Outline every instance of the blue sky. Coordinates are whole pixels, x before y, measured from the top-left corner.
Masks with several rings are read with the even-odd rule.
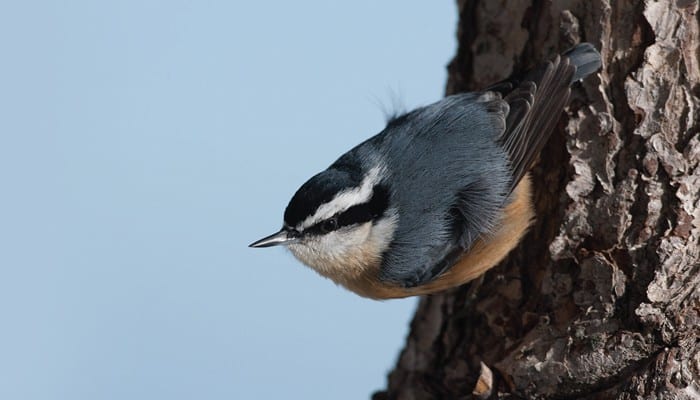
[[[403,342],[416,299],[376,302],[358,297],[317,276],[282,249],[248,249],[248,243],[279,228],[284,208],[298,186],[354,145],[382,129],[384,122],[381,103],[390,108],[397,98],[410,108],[435,101],[443,95],[447,64],[455,49],[456,7],[452,1],[231,1],[5,2],[0,8],[0,185],[0,399],[278,399],[359,399],[382,387]]]

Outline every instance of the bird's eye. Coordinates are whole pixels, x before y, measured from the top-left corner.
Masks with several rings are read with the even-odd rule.
[[[327,233],[336,230],[338,227],[338,222],[337,217],[333,217],[328,219],[323,222],[321,226],[321,230],[325,233]]]

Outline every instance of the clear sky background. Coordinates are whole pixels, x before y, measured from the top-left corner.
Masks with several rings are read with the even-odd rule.
[[[362,299],[317,276],[282,249],[248,249],[247,244],[281,227],[283,209],[298,186],[354,145],[384,128],[381,104],[391,106],[397,97],[409,108],[442,98],[448,62],[455,50],[456,6],[452,0],[270,1],[119,1],[4,1],[0,5],[0,399],[360,399],[383,387],[404,340],[416,299],[381,302]]]

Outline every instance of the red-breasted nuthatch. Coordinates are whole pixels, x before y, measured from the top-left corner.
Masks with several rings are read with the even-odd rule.
[[[362,296],[379,299],[429,294],[462,284],[479,276],[500,262],[518,243],[530,225],[534,215],[527,172],[548,139],[570,95],[570,85],[597,71],[601,65],[600,55],[591,44],[582,43],[524,75],[522,79],[513,78],[494,85],[483,91],[457,94],[390,120],[383,131],[344,154],[327,169],[311,178],[295,194],[284,212],[284,224],[281,230],[250,245],[254,247],[285,245],[300,260],[324,276]]]

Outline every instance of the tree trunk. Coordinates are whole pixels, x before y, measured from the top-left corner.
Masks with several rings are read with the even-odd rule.
[[[589,41],[601,50],[603,70],[576,86],[569,106],[532,173],[537,220],[520,246],[499,266],[488,272],[481,282],[421,299],[395,370],[389,374],[388,390],[374,394],[374,399],[558,398],[563,399],[700,399],[700,39],[698,1],[689,0],[661,1],[567,0],[555,1],[459,0],[459,50],[449,66],[448,94],[480,88],[547,59],[578,42]]]

